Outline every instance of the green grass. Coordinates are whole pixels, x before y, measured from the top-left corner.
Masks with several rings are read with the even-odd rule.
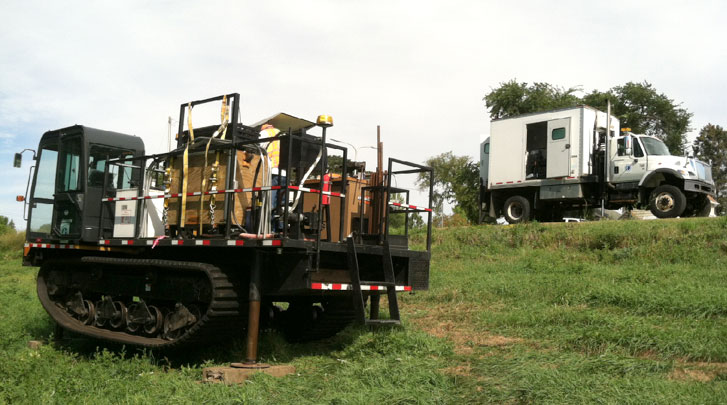
[[[294,364],[297,374],[279,379],[261,375],[241,386],[199,384],[202,367],[238,361],[244,356],[244,342],[240,339],[226,345],[173,354],[162,354],[77,338],[60,345],[46,345],[36,351],[27,348],[28,339],[50,339],[54,327],[34,296],[34,269],[20,267],[20,246],[14,253],[0,246],[4,259],[0,265],[0,403],[338,403],[342,404],[403,403],[723,403],[727,391],[727,218],[705,219],[466,227],[437,230],[434,237],[430,292],[399,296],[406,328],[371,332],[354,326],[327,341],[298,345],[287,345],[278,334],[267,332],[262,335],[260,352],[264,362]]]

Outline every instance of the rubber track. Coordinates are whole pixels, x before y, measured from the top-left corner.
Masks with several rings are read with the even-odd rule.
[[[90,337],[122,343],[153,348],[176,348],[192,344],[217,340],[226,337],[237,337],[244,336],[243,321],[246,317],[243,313],[237,292],[225,273],[215,266],[205,263],[150,259],[134,259],[87,256],[78,261],[64,260],[45,263],[40,270],[38,280],[38,295],[47,312],[63,327]],[[47,267],[63,266],[72,266],[74,261],[78,264],[98,264],[118,266],[129,268],[144,266],[179,271],[200,271],[205,273],[212,287],[212,297],[207,310],[202,316],[200,320],[176,340],[169,340],[133,335],[123,332],[83,325],[64,311],[56,307],[46,292],[44,280],[44,272]],[[234,328],[235,325],[240,325],[239,329]]]

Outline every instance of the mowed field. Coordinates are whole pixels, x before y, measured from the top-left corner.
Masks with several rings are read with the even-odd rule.
[[[35,269],[20,267],[20,249],[0,253],[0,403],[269,403],[398,404],[421,403],[726,403],[727,397],[727,218],[673,220],[465,227],[435,230],[430,291],[400,296],[404,327],[373,332],[352,326],[334,338],[316,343],[290,345],[274,332],[262,333],[261,359],[272,364],[294,364],[298,373],[281,379],[260,375],[240,386],[200,384],[202,367],[243,359],[243,338],[228,344],[187,350],[183,353],[158,353],[77,338],[33,350],[27,347],[28,340],[50,340],[54,327],[36,299],[34,285]]]

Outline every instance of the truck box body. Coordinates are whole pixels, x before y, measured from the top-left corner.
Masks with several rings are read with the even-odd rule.
[[[579,106],[543,113],[530,114],[511,118],[496,120],[491,123],[490,150],[497,152],[489,155],[488,188],[493,189],[529,184],[541,184],[545,180],[577,179],[595,174],[593,152],[597,134],[597,127],[606,127],[606,114],[588,106]],[[611,117],[611,128],[618,128],[618,119]]]

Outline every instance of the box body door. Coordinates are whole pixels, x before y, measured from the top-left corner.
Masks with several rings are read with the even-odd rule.
[[[567,177],[570,173],[571,136],[570,125],[570,118],[553,120],[548,121],[547,137],[547,153],[546,178]]]

